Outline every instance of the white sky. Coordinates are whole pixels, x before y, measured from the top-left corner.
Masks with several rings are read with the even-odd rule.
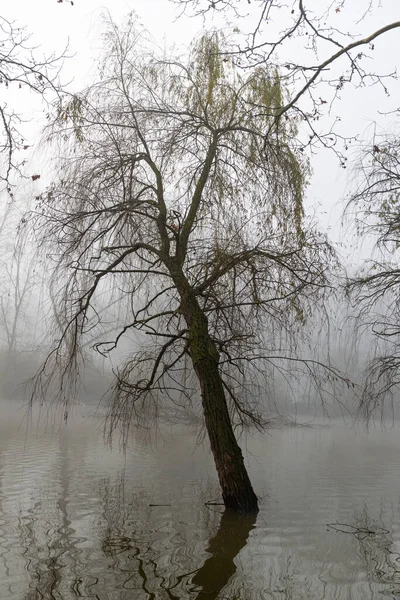
[[[42,47],[45,52],[61,52],[69,39],[70,53],[75,55],[65,63],[63,81],[73,80],[78,89],[90,72],[94,73],[96,56],[101,52],[102,12],[109,11],[114,20],[123,24],[124,15],[134,9],[159,45],[168,47],[174,44],[181,51],[204,25],[201,19],[177,18],[178,8],[167,0],[75,0],[73,5],[67,0],[61,3],[56,0],[15,0],[11,2],[4,2],[1,11],[2,16],[26,26],[32,34],[32,42]],[[312,183],[308,191],[308,201],[310,205],[319,207],[318,212],[323,226],[331,229],[331,235],[336,241],[344,236],[340,231],[340,219],[349,171],[343,171],[330,153],[321,152],[313,158],[312,164],[314,172]],[[400,105],[399,85],[393,85],[393,96],[388,99],[379,87],[345,92],[342,101],[335,107],[335,114],[341,115],[343,131],[349,134],[365,133],[375,119],[383,125],[394,122],[394,117],[384,119],[377,112],[391,110]],[[398,29],[376,41],[372,69],[378,72],[392,70],[396,63],[400,71],[400,34]],[[366,36],[388,22],[400,20],[400,0],[382,0],[382,9],[376,11],[368,18],[353,27],[352,32]],[[346,30],[367,4],[369,0],[346,0],[343,8],[336,14],[338,28]],[[346,243],[347,262],[359,262],[359,255],[366,255],[357,239],[354,249]],[[316,5],[322,0],[308,0],[305,6]]]

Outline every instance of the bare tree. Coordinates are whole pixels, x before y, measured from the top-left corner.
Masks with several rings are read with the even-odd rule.
[[[58,77],[64,54],[59,55],[41,56],[39,49],[31,45],[30,36],[25,29],[0,16],[0,147],[0,154],[2,161],[0,165],[0,182],[4,183],[11,196],[13,187],[10,178],[15,170],[20,174],[20,170],[24,163],[23,152],[27,150],[29,145],[25,138],[23,131],[23,118],[13,107],[11,92],[28,89],[38,95],[47,103],[54,99],[60,92]],[[39,174],[32,174],[32,178],[37,178]],[[7,98],[11,98],[10,102]]]
[[[349,200],[347,211],[354,211],[358,229],[358,233],[362,236],[369,235],[376,245],[376,255],[367,262],[357,276],[349,280],[348,289],[356,307],[357,327],[359,332],[367,332],[371,337],[373,346],[371,360],[367,368],[364,392],[362,396],[361,407],[367,416],[383,406],[384,400],[391,396],[400,382],[400,272],[398,254],[400,244],[400,138],[397,132],[391,135],[374,135],[373,139],[365,146],[358,167],[358,187]]]
[[[27,318],[26,310],[34,288],[40,284],[35,271],[35,254],[31,252],[28,257],[28,238],[19,236],[10,247],[6,248],[0,263],[3,273],[4,290],[0,298],[0,323],[5,333],[5,346],[8,357],[12,360],[19,349],[18,343],[23,335],[24,349],[28,349],[27,340],[28,336],[21,331],[21,326]]]
[[[40,296],[44,293],[42,273],[36,262],[37,252],[32,238],[23,217],[27,210],[26,198],[20,197],[18,201],[9,199],[3,203],[3,213],[0,222],[0,355],[1,388],[3,395],[15,394],[17,386],[34,373],[45,355],[42,336],[43,332],[43,316],[40,305]]]
[[[81,359],[80,347],[109,325],[98,310],[104,299],[120,298],[122,324],[117,335],[95,346],[104,356],[113,353],[133,331],[142,338],[115,374],[115,383],[109,394],[108,432],[121,429],[125,440],[132,422],[142,423],[145,415],[158,401],[189,402],[200,392],[205,422],[226,508],[237,511],[256,512],[259,508],[233,430],[234,423],[264,425],[265,421],[254,393],[259,376],[286,360],[296,365],[302,359],[294,352],[304,324],[329,287],[328,272],[336,257],[326,239],[303,214],[303,193],[309,169],[297,139],[296,118],[276,120],[286,92],[275,69],[259,69],[241,74],[229,58],[221,55],[225,41],[219,32],[203,36],[194,45],[186,61],[154,56],[144,33],[138,30],[134,18],[123,32],[110,24],[100,80],[58,112],[49,136],[60,156],[59,177],[39,199],[33,222],[45,253],[54,261],[53,284],[62,332],[35,382],[34,396],[46,393],[58,376],[56,397],[64,402],[66,416],[72,399],[69,383],[74,386]],[[322,366],[315,361],[303,361],[309,371]],[[337,377],[336,369],[327,367],[329,376]]]

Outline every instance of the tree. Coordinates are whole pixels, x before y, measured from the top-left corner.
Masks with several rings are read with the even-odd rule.
[[[35,372],[45,356],[43,340],[43,319],[45,311],[41,311],[40,298],[47,295],[44,290],[41,270],[36,261],[36,248],[24,217],[29,207],[26,196],[13,200],[4,200],[2,217],[0,221],[0,247],[1,251],[0,266],[0,375],[2,396],[14,397],[17,389],[25,380]]]
[[[393,394],[400,381],[400,272],[398,256],[400,245],[400,141],[398,133],[391,135],[375,135],[371,141],[365,145],[358,167],[358,186],[348,202],[347,211],[354,210],[359,234],[363,236],[368,235],[375,241],[377,254],[367,262],[357,276],[349,279],[348,288],[354,303],[357,307],[358,329],[372,333],[374,346],[372,358],[367,368],[364,390],[361,400],[361,407],[368,417],[375,410],[381,407],[385,399]]]
[[[3,257],[0,262],[3,273],[4,292],[0,297],[0,324],[4,332],[4,347],[11,362],[17,353],[21,334],[21,325],[26,318],[26,310],[34,288],[39,283],[35,271],[35,252],[28,254],[28,238],[24,233],[20,236],[17,232],[17,237],[12,244],[3,246]],[[25,351],[28,347],[26,333],[24,339]]]
[[[0,180],[12,196],[13,185],[10,179],[12,174],[16,172],[20,175],[24,160],[20,154],[29,148],[29,143],[25,139],[23,131],[23,117],[14,110],[11,102],[7,101],[7,97],[14,90],[21,90],[28,89],[41,97],[44,101],[49,102],[61,93],[58,81],[58,76],[65,53],[59,56],[55,55],[40,57],[36,47],[30,45],[30,37],[25,28],[20,27],[0,15],[0,89],[2,89],[0,104],[0,154],[2,158],[2,164],[0,170]],[[34,174],[32,178],[40,177]]]
[[[300,362],[294,351],[304,323],[328,287],[328,268],[336,259],[326,239],[303,214],[303,194],[309,167],[297,139],[296,118],[276,120],[285,92],[276,69],[256,69],[243,75],[230,59],[220,54],[225,42],[221,33],[210,33],[198,39],[185,62],[153,55],[146,37],[132,18],[123,33],[111,24],[107,35],[106,54],[99,82],[72,99],[70,103],[59,110],[48,136],[59,152],[59,177],[39,199],[33,221],[46,255],[54,261],[52,286],[62,331],[35,382],[33,396],[46,393],[58,376],[56,397],[64,403],[67,416],[72,396],[69,390],[75,385],[82,358],[80,348],[89,338],[96,339],[102,327],[111,327],[99,309],[104,301],[120,298],[122,321],[117,335],[94,346],[102,355],[111,355],[132,332],[142,337],[117,371],[109,397],[108,432],[121,429],[125,442],[133,419],[143,423],[145,411],[160,401],[189,402],[199,389],[205,422],[226,508],[234,511],[257,512],[258,505],[234,431],[235,423],[262,425],[266,422],[256,403],[255,388],[260,375],[283,360]],[[309,370],[322,365],[313,360],[304,363]],[[187,372],[195,372],[197,385],[188,378]]]

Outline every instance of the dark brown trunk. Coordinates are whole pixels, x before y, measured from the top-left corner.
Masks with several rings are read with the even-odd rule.
[[[243,456],[234,434],[221,379],[218,368],[218,362],[211,356],[202,359],[193,364],[200,383],[205,422],[211,446],[222,491],[222,495],[225,506],[228,510],[250,513],[258,512],[258,503],[245,466]]]
[[[182,299],[181,310],[189,329],[189,345],[194,368],[200,384],[205,421],[206,426],[222,492],[223,499],[226,509],[238,512],[253,513],[258,512],[258,502],[249,478],[244,462],[242,452],[235,437],[227,404],[223,385],[219,370],[219,356],[215,343],[211,340],[208,330],[208,321],[187,281],[183,276],[175,280]]]

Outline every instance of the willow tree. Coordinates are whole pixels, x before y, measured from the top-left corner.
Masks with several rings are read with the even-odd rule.
[[[382,410],[385,400],[394,398],[400,382],[400,278],[399,259],[400,237],[400,138],[398,132],[390,135],[377,133],[364,147],[357,168],[357,186],[348,203],[347,210],[355,212],[358,233],[363,237],[367,236],[375,245],[376,252],[348,282],[348,290],[356,308],[356,321],[358,330],[371,336],[371,351],[365,373],[363,393],[361,399],[361,408],[368,419],[375,410]]]
[[[114,336],[94,345],[106,357],[135,332],[143,336],[115,372],[115,382],[108,396],[108,431],[121,430],[125,439],[134,420],[140,422],[149,406],[158,401],[190,399],[198,391],[201,398],[205,422],[226,509],[256,513],[258,505],[234,431],[234,422],[264,424],[262,415],[251,392],[256,374],[266,370],[266,361],[299,360],[283,347],[289,336],[298,332],[327,285],[325,270],[333,254],[324,237],[304,218],[303,197],[308,171],[295,120],[276,119],[284,92],[277,71],[261,68],[242,74],[220,51],[225,39],[216,32],[197,39],[185,61],[154,56],[146,36],[131,19],[123,33],[111,23],[106,40],[105,56],[98,82],[71,99],[57,114],[48,137],[59,155],[59,176],[39,199],[34,221],[46,254],[55,262],[52,285],[61,333],[36,381],[35,394],[44,393],[58,373],[58,392],[67,416],[72,395],[64,390],[76,380],[82,342],[98,338],[102,326],[109,327],[110,315],[98,310],[105,298],[120,302],[119,329]],[[196,390],[189,386],[188,370],[195,375]]]

